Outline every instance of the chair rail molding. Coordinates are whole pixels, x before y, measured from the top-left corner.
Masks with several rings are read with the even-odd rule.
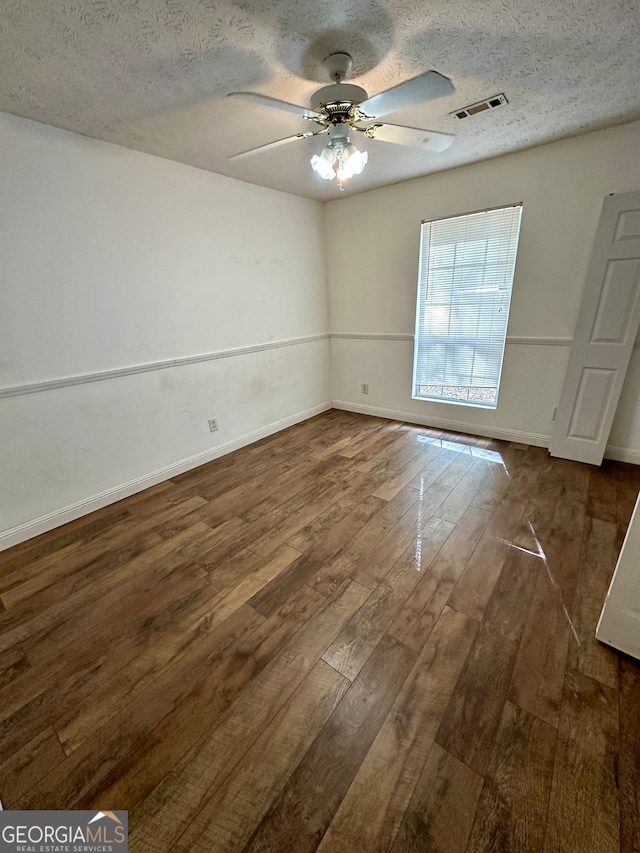
[[[402,333],[352,332],[336,332],[330,334],[330,339],[363,340],[376,340],[405,341],[414,342],[414,334]],[[507,345],[553,346],[571,346],[572,338],[568,337],[512,336],[508,335],[506,339]]]
[[[0,388],[0,399],[54,390],[65,387],[106,380],[153,371],[184,366],[221,359],[234,357],[291,346],[295,346],[329,339],[329,333],[319,333],[311,335],[210,352],[194,355],[143,363],[120,368],[75,375],[37,382],[28,383]]]

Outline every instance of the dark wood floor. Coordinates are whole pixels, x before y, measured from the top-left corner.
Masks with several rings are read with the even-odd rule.
[[[452,853],[629,853],[640,850],[640,665],[595,642],[594,629],[640,483],[640,468],[608,462],[600,469],[549,458],[544,449],[449,434],[405,424],[332,411],[0,554],[0,795],[6,808],[128,808],[132,852],[214,851]]]

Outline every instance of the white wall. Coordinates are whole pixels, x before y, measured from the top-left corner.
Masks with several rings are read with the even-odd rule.
[[[340,406],[542,444],[547,442],[560,393],[603,195],[640,189],[640,122],[510,155],[335,202],[325,206],[23,120],[0,115],[0,549],[326,408],[331,397]],[[501,394],[496,411],[411,400],[411,362],[420,221],[521,200],[525,204]],[[615,422],[608,455],[640,462],[640,350],[635,350]],[[331,332],[331,377],[329,360],[325,248],[328,244]],[[220,430],[209,434],[207,417],[217,416]],[[369,396],[360,394],[360,382],[369,382]]]
[[[607,194],[640,189],[640,121],[471,165],[330,203],[325,208],[327,236],[329,243],[330,318],[332,338],[332,392],[338,406],[407,418],[427,423],[546,445],[552,429],[552,409],[558,403],[603,198]],[[523,200],[524,208],[501,390],[497,410],[411,400],[412,357],[420,222],[427,220]],[[636,348],[610,439],[608,455],[640,462],[640,352]],[[361,382],[369,383],[369,396],[361,394]]]
[[[6,546],[40,531],[326,407],[329,401],[328,326],[321,204],[258,187],[0,113],[0,546]],[[152,371],[160,361],[224,355]],[[206,418],[217,416],[220,431],[210,434]],[[104,371],[116,371],[109,378],[88,382]],[[227,353],[234,348],[248,348],[243,354]]]

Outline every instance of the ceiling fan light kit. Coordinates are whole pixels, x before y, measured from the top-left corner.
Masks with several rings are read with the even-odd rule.
[[[339,123],[328,127],[329,142],[320,155],[313,155],[310,161],[313,169],[322,179],[329,180],[337,177],[342,189],[342,182],[362,172],[368,160],[368,152],[359,151],[349,139],[349,128],[345,123]]]
[[[229,93],[233,97],[238,97],[295,114],[318,125],[320,130],[297,134],[235,155],[235,158],[249,156],[293,141],[327,133],[330,140],[320,154],[314,154],[310,160],[313,170],[324,180],[338,179],[339,187],[343,190],[343,182],[362,172],[368,160],[368,151],[359,151],[350,139],[351,131],[359,132],[370,139],[396,144],[418,146],[433,152],[445,150],[453,143],[454,136],[438,132],[372,121],[398,109],[450,94],[455,91],[450,79],[434,71],[428,71],[370,98],[363,88],[343,81],[352,68],[352,56],[343,52],[337,52],[325,57],[324,64],[332,83],[320,89],[312,95],[310,109],[256,93],[248,92]]]

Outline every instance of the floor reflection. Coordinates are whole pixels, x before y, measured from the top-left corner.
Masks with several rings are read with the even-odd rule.
[[[540,541],[535,531],[533,524],[529,521],[527,525],[536,549],[535,551],[515,544],[513,541],[498,537],[499,541],[512,548],[531,555],[543,561],[547,575],[552,586],[559,593],[561,608],[568,623],[571,631],[577,643],[580,644],[580,640],[570,616],[562,598],[562,590],[560,585],[555,577],[549,561]]]
[[[459,443],[449,440],[436,438],[428,436],[417,436],[417,441],[437,446],[459,453],[463,453],[473,457],[488,460],[500,464],[506,468],[506,465],[500,452],[476,446]]]
[[[415,571],[421,571],[422,545],[422,540],[421,533],[423,525],[423,501],[425,490],[424,483],[421,481],[419,489],[418,508],[418,512],[416,522],[416,546],[414,558]]]

